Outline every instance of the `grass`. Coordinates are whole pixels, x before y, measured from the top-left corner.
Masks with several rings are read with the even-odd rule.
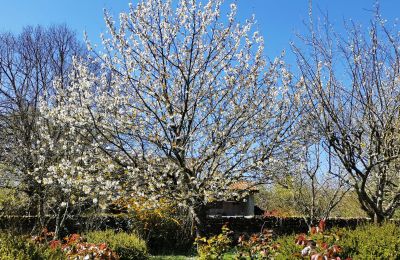
[[[172,255],[168,256],[151,256],[150,259],[153,260],[194,260],[198,258],[195,256],[191,256],[175,255]],[[232,260],[235,258],[233,253],[228,253],[223,256],[223,260]]]
[[[168,256],[151,256],[150,259],[153,260],[194,260],[197,258],[193,256],[174,255],[170,255]]]

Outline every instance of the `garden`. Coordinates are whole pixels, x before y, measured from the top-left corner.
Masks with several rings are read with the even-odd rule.
[[[272,230],[264,230],[259,233],[248,235],[235,235],[227,226],[223,227],[220,234],[208,237],[199,237],[195,239],[195,244],[188,248],[184,255],[164,255],[152,256],[144,239],[136,232],[129,232],[109,230],[101,231],[94,231],[82,234],[72,234],[61,239],[54,239],[54,232],[49,232],[45,229],[37,236],[17,236],[2,232],[0,236],[0,253],[1,259],[111,259],[156,259],[160,260],[175,259],[237,259],[336,259],[400,259],[400,227],[393,223],[386,223],[379,226],[371,224],[362,225],[352,230],[345,228],[334,228],[326,231],[322,220],[318,227],[314,227],[307,233],[280,236],[276,236]]]
[[[264,36],[254,15],[243,18],[250,5],[220,0],[139,0],[126,5],[124,10],[115,15],[112,8],[103,10],[102,34],[94,39],[85,31],[83,39],[66,24],[25,26],[18,30],[0,31],[0,259],[257,259],[310,259],[314,260],[379,259],[400,259],[400,35],[397,19],[385,20],[378,1],[369,12],[368,22],[349,19],[341,28],[322,12],[315,13],[316,3],[311,0],[301,5],[307,20],[287,49],[275,58],[270,58]],[[84,15],[78,24],[100,26]],[[64,1],[66,5],[81,9],[86,5]],[[41,1],[26,3],[34,12]],[[262,4],[266,11],[265,1],[254,0],[254,4]],[[47,0],[49,9],[58,3]],[[15,6],[11,1],[3,7]]]

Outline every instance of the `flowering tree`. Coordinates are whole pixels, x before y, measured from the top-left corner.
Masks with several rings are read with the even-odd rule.
[[[69,74],[73,72],[72,57],[85,57],[84,46],[77,41],[74,33],[64,26],[55,26],[50,28],[34,27],[26,27],[20,35],[5,33],[0,35],[0,163],[4,167],[0,177],[6,179],[3,185],[29,197],[29,204],[25,213],[37,216],[39,230],[47,225],[51,219],[55,219],[56,235],[60,232],[66,219],[89,207],[97,200],[102,206],[107,200],[115,197],[118,186],[114,177],[119,174],[108,161],[99,156],[99,151],[93,148],[93,139],[89,138],[90,134],[79,128],[71,127],[71,124],[63,119],[72,112],[58,106],[59,102],[54,95],[54,90],[65,89],[69,84]]]
[[[78,128],[63,119],[75,111],[69,111],[61,107],[52,99],[40,100],[40,115],[37,119],[36,146],[30,150],[31,156],[36,159],[33,170],[27,173],[41,188],[42,195],[45,200],[40,216],[45,215],[53,216],[55,220],[55,237],[58,237],[67,219],[78,215],[82,211],[99,207],[105,209],[106,203],[118,199],[120,186],[118,180],[120,171],[108,159],[101,155],[100,150],[93,146],[93,140],[85,129]]]
[[[59,106],[74,112],[66,120],[84,125],[90,122],[90,132],[98,147],[117,164],[125,169],[126,177],[124,187],[134,194],[147,197],[154,202],[162,198],[174,201],[191,212],[200,233],[206,212],[205,203],[233,196],[227,188],[231,183],[241,179],[263,177],[279,164],[283,154],[291,154],[289,147],[299,115],[300,94],[293,91],[290,74],[281,60],[277,59],[269,65],[263,55],[263,38],[256,32],[252,31],[253,18],[240,25],[235,21],[236,7],[233,3],[226,18],[221,15],[221,0],[210,0],[205,2],[182,0],[175,5],[170,1],[151,0],[139,2],[136,6],[130,5],[129,12],[120,14],[120,22],[118,27],[106,12],[105,17],[109,35],[103,37],[104,51],[93,55],[91,59],[103,69],[101,75],[91,74],[84,62],[76,62],[71,87],[58,92]]]
[[[358,196],[361,206],[366,213],[378,223],[391,217],[400,204],[400,182],[399,167],[400,151],[399,110],[400,56],[399,52],[400,40],[397,29],[388,27],[377,11],[366,33],[360,26],[353,23],[349,26],[345,37],[335,34],[330,25],[311,27],[310,37],[304,37],[306,48],[294,48],[298,58],[298,62],[302,77],[301,84],[305,85],[310,98],[312,116],[314,120],[315,128],[332,149],[332,153],[346,171],[345,181],[352,185]]]

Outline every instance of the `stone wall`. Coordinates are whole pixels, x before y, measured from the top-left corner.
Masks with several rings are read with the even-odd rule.
[[[257,216],[252,218],[240,217],[222,217],[208,218],[207,223],[206,230],[209,235],[218,234],[225,223],[229,228],[237,234],[245,233],[249,234],[259,232],[263,229],[272,229],[277,234],[283,234],[304,233],[309,230],[304,219],[300,217],[289,217],[281,218],[272,216],[268,217]],[[69,233],[78,233],[90,230],[114,229],[127,231],[134,229],[136,225],[135,220],[127,216],[121,215],[117,216],[110,215],[106,216],[79,217],[73,220],[67,220],[64,232]],[[7,216],[0,216],[0,229],[12,228],[21,232],[30,232],[34,227],[35,217]],[[326,228],[337,227],[341,227],[354,228],[359,225],[370,222],[370,219],[364,218],[352,218],[348,219],[340,218],[331,218],[326,221]],[[48,220],[48,227],[50,231],[54,225],[54,220]],[[400,225],[400,220],[392,220]]]
[[[230,229],[237,233],[245,233],[250,234],[259,232],[263,229],[272,229],[277,234],[307,233],[308,229],[306,222],[303,217],[288,217],[284,218],[274,217],[265,217],[257,216],[253,218],[220,217],[216,218],[209,218],[207,222],[207,233],[212,234],[216,234],[220,232],[223,225],[227,224]],[[371,219],[363,218],[353,218],[349,219],[337,218],[331,218],[326,221],[326,228],[337,227],[343,227],[354,228],[358,225],[369,222]]]

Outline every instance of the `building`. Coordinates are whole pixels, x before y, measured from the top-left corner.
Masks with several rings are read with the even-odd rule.
[[[245,181],[241,181],[231,184],[228,189],[234,191],[238,191],[242,192],[246,191],[249,193],[245,197],[239,200],[231,199],[233,200],[219,201],[210,203],[207,207],[207,216],[212,217],[218,217],[222,216],[227,217],[254,217],[255,213],[255,207],[256,209],[255,203],[254,194],[259,191],[255,185],[249,182]]]

